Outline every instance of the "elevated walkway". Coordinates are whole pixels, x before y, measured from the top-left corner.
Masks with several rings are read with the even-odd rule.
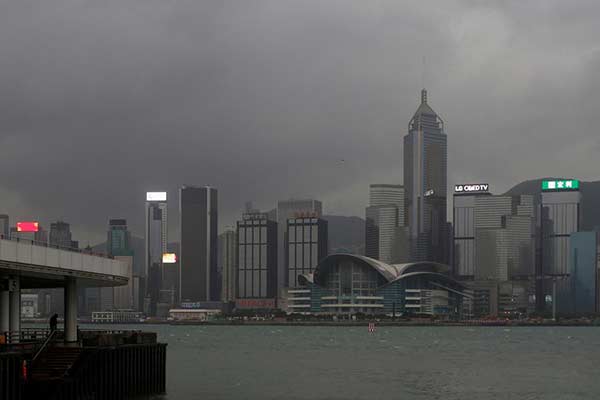
[[[65,313],[64,318],[65,333],[64,338],[65,342],[75,342],[77,338],[77,287],[110,287],[126,285],[131,277],[131,271],[128,264],[107,256],[92,254],[83,250],[53,247],[47,244],[24,240],[11,240],[0,237],[0,343],[20,338],[21,289],[50,288],[64,288]]]

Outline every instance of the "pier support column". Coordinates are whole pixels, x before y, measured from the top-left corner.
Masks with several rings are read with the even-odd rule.
[[[9,331],[10,325],[10,321],[9,317],[10,313],[9,300],[9,290],[0,290],[0,334]],[[4,278],[0,278],[0,279],[4,280]]]
[[[9,330],[13,332],[20,332],[21,308],[21,300],[20,279],[17,275],[10,278],[11,283],[9,284],[10,288],[9,295]]]
[[[77,319],[78,309],[77,287],[75,278],[67,277],[64,290],[64,323],[65,343],[77,342]]]

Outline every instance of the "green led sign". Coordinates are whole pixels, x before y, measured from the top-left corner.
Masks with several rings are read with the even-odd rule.
[[[548,181],[542,181],[542,190],[575,190],[579,189],[579,180],[550,180]]]

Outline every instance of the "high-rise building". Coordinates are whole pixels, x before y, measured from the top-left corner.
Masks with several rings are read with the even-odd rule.
[[[286,243],[286,254],[287,266],[286,270],[287,280],[287,285],[290,289],[298,287],[298,276],[301,274],[312,273],[315,269],[320,261],[328,255],[328,225],[327,221],[320,218],[307,217],[289,218],[287,222]]]
[[[474,280],[487,280],[504,281],[517,279],[528,280],[534,275],[535,266],[534,249],[535,220],[533,213],[533,196],[528,195],[514,196],[476,196],[474,214],[475,251]]]
[[[50,227],[48,245],[55,247],[68,249],[71,248],[75,248],[78,246],[78,242],[72,240],[72,235],[69,224],[63,221],[58,221],[51,223]],[[43,299],[40,303],[44,302],[48,295],[50,297],[50,301],[47,308],[50,313],[57,313],[62,314],[64,310],[63,308],[64,302],[64,291],[61,287],[60,289],[44,289],[39,291],[39,298]],[[85,289],[79,287],[78,292],[81,297],[84,297]]]
[[[7,238],[9,237],[10,231],[9,216],[5,214],[0,214],[0,235],[4,236],[3,237],[3,238]]]
[[[183,186],[180,190],[180,281],[180,301],[189,302],[216,301],[220,300],[219,289],[219,280],[217,267],[218,245],[217,224],[218,212],[218,196],[217,189],[208,186],[204,187]]]
[[[568,276],[561,292],[557,293],[557,312],[564,313],[576,315],[597,313],[599,309],[599,287],[600,249],[600,233],[593,231],[589,232],[575,232],[570,235],[569,242],[569,265]]]
[[[118,309],[125,310],[129,310],[133,309],[134,305],[134,298],[133,263],[133,255],[125,256],[121,255],[114,258],[128,265],[126,271],[128,279],[127,285],[119,286],[113,288],[113,308]]]
[[[409,257],[408,238],[408,231],[404,225],[405,221],[404,196],[404,189],[403,185],[383,184],[371,184],[370,189],[370,203],[366,209],[365,230],[365,255],[390,264],[407,262]]]
[[[109,219],[109,229],[107,235],[107,253],[112,256],[121,255],[131,255],[132,250],[131,243],[131,234],[128,228],[126,219]]]
[[[276,209],[278,230],[277,244],[278,242],[277,255],[278,259],[277,264],[277,296],[282,296],[281,290],[286,288],[288,283],[286,268],[287,264],[285,257],[286,252],[285,247],[286,240],[285,236],[286,232],[287,222],[289,218],[308,216],[318,218],[322,217],[322,202],[312,199],[291,199],[289,200],[279,201]],[[271,212],[269,218],[273,218]]]
[[[277,294],[277,222],[268,219],[266,214],[259,213],[255,214],[244,214],[241,221],[237,221],[238,262],[237,283],[237,299],[272,299],[274,307]]]
[[[535,268],[535,217],[533,196],[527,195],[516,196],[500,195],[491,195],[488,184],[469,184],[465,185],[455,185],[453,210],[454,218],[453,249],[453,268],[455,276],[466,283],[475,293],[473,300],[473,312],[474,316],[497,315],[507,316],[525,313],[532,310],[534,304],[530,301],[534,294],[533,279]]]
[[[541,198],[538,214],[538,220],[540,224],[541,249],[538,262],[536,298],[539,311],[546,309],[546,296],[552,296],[552,285],[549,279],[556,279],[557,294],[569,292],[569,283],[566,279],[569,267],[569,240],[571,234],[580,230],[581,217],[580,212],[581,194],[579,190],[579,181],[574,179],[563,179],[559,180],[543,180]]]
[[[49,245],[53,246],[65,248],[72,248],[74,243],[70,229],[70,225],[68,223],[61,221],[56,221],[58,222],[51,223],[49,235]]]
[[[475,202],[477,197],[491,195],[488,184],[460,184],[454,186],[453,207],[453,258],[452,262],[453,268],[453,273],[457,279],[464,280],[474,279],[475,271]]]
[[[133,257],[134,255],[131,243],[131,234],[128,228],[126,219],[109,219],[109,228],[107,234],[107,253],[111,256]],[[102,311],[114,309],[117,305],[115,302],[115,288],[109,287],[101,288],[90,288],[86,290],[88,299],[87,304],[94,305],[87,311]],[[121,296],[126,289],[116,289],[119,290],[117,297],[120,303],[124,296]]]
[[[156,316],[156,310],[160,295],[164,278],[163,262],[162,261],[163,254],[167,253],[167,192],[146,192],[145,215],[145,274],[147,285],[146,302],[149,308],[145,310],[148,315]]]
[[[444,122],[427,103],[427,92],[424,88],[421,93],[421,103],[408,125],[408,133],[404,138],[404,184],[406,196],[405,205],[405,212],[406,224],[409,228],[410,248],[410,261],[428,261],[447,262],[448,252],[448,237],[446,215],[447,172],[447,138],[444,128]]]
[[[227,229],[226,231],[219,235],[219,269],[221,277],[221,301],[226,302],[234,302],[236,298],[236,289],[237,283],[236,279],[237,271],[237,252],[238,248],[237,241],[237,234],[235,230],[231,229]]]

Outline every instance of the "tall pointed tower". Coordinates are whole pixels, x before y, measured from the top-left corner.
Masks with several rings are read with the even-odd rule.
[[[404,181],[406,197],[405,206],[406,225],[409,227],[410,255],[410,261],[434,261],[448,263],[448,249],[446,212],[447,196],[447,137],[444,131],[444,122],[440,117],[429,105],[427,101],[427,92],[424,88],[421,92],[421,103],[408,125],[408,133],[404,138]]]

